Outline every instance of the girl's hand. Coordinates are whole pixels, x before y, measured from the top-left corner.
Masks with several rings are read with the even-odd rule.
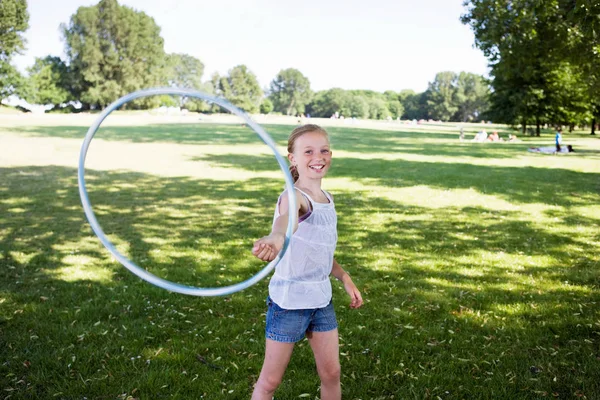
[[[350,307],[356,309],[362,306],[363,300],[359,290],[353,282],[349,277],[344,280],[344,287],[349,296],[351,300]]]
[[[256,241],[252,249],[252,254],[258,258],[264,261],[272,261],[279,253],[284,244],[285,238],[284,234],[275,233],[268,236],[266,236]]]

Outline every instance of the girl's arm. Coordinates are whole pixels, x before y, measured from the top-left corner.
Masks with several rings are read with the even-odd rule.
[[[350,297],[351,301],[350,306],[352,308],[359,308],[363,304],[363,300],[359,290],[353,282],[349,274],[345,272],[338,262],[334,258],[331,274],[332,275],[343,283],[346,291]]]
[[[283,246],[288,225],[289,215],[289,202],[287,192],[284,192],[278,205],[280,214],[274,222],[272,230],[270,234],[256,241],[251,252],[258,258],[264,261],[273,261]],[[303,196],[297,191],[295,191],[296,199],[296,205],[297,209],[292,211],[299,215],[302,209],[306,209],[306,205]],[[294,232],[298,229],[297,221],[294,227]]]

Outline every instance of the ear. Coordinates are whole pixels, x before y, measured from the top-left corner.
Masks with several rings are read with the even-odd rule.
[[[293,154],[292,153],[288,153],[288,160],[290,161],[291,165],[296,165],[295,159]]]

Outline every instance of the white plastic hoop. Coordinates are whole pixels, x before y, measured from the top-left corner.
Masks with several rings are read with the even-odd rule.
[[[95,122],[88,130],[80,152],[78,171],[78,182],[80,196],[85,214],[94,232],[102,243],[117,260],[130,271],[142,279],[158,287],[174,292],[196,296],[219,296],[231,294],[247,288],[261,280],[273,270],[282,258],[288,247],[297,219],[296,213],[289,213],[288,227],[283,247],[277,257],[254,276],[242,282],[228,286],[212,288],[206,288],[196,287],[179,284],[160,278],[141,268],[119,252],[106,236],[97,220],[88,197],[85,181],[85,160],[91,141],[102,123],[110,113],[130,101],[138,98],[159,95],[176,95],[196,98],[217,104],[243,119],[272,151],[284,175],[290,210],[296,209],[296,203],[294,183],[285,160],[279,153],[273,140],[260,125],[256,123],[243,111],[221,98],[211,96],[195,90],[175,88],[153,88],[134,92],[122,97],[111,104],[103,111]]]

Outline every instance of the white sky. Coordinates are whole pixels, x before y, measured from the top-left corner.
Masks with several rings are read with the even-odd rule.
[[[345,89],[369,89],[377,91],[411,89],[422,92],[440,71],[487,73],[487,61],[479,50],[473,48],[474,38],[468,26],[461,25],[459,18],[463,11],[462,0],[315,0],[290,1],[279,0],[118,0],[123,4],[151,15],[161,28],[166,52],[188,53],[205,63],[204,81],[214,72],[224,74],[235,65],[244,64],[257,75],[260,84],[264,89],[281,69],[294,67],[310,79],[313,91],[339,87]],[[29,0],[30,28],[26,33],[27,49],[24,54],[15,57],[15,63],[22,72],[33,63],[35,57],[43,57],[49,54],[64,57],[64,46],[59,29],[60,23],[67,23],[78,7],[96,4],[99,0]]]

